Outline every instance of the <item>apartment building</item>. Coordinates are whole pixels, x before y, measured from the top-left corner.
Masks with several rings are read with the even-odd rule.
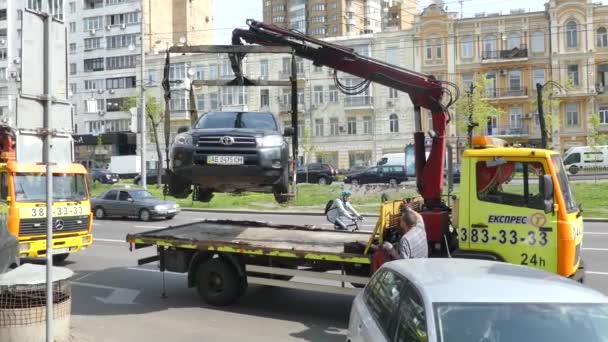
[[[364,92],[358,95],[344,95],[335,87],[332,70],[322,67],[315,67],[308,60],[297,59],[296,65],[299,85],[298,100],[298,122],[300,141],[300,162],[318,161],[330,163],[342,169],[357,165],[373,165],[383,153],[404,151],[406,145],[412,143],[413,121],[413,109],[407,96],[392,89],[373,84]],[[236,110],[269,111],[276,114],[282,128],[291,124],[291,89],[287,87],[221,87],[206,86],[195,89],[195,106],[199,115],[212,110]],[[170,103],[171,115],[171,136],[175,136],[178,126],[189,125],[190,105],[189,91],[191,81],[198,79],[226,81],[235,78],[226,55],[171,55],[170,78],[172,90]],[[330,38],[329,41],[351,47],[358,53],[411,69],[414,55],[411,35],[400,31],[349,37]],[[291,74],[291,57],[287,55],[273,55],[259,54],[248,56],[244,63],[245,75],[254,80],[287,80]],[[160,85],[165,54],[160,53],[148,57],[150,81]],[[362,80],[339,73],[340,82],[354,86]],[[149,92],[159,101],[164,101],[161,87],[152,87]],[[156,160],[156,154],[150,146],[149,158]],[[165,141],[161,136],[161,147]]]
[[[416,7],[415,1],[408,0],[281,0],[263,0],[263,22],[272,23],[281,27],[297,30],[318,38],[348,36],[373,33],[382,31],[386,27],[396,27],[400,29],[408,28],[406,22],[412,22]],[[412,8],[406,12],[406,7]]]
[[[76,159],[89,165],[106,164],[112,155],[127,155],[139,153],[137,148],[138,114],[135,108],[125,108],[129,97],[139,96],[141,81],[140,59],[143,40],[146,53],[178,44],[209,44],[212,40],[212,0],[203,1],[121,0],[75,0],[66,2],[66,24],[68,28],[68,58],[69,86],[75,121]]]
[[[8,115],[9,107],[9,83],[8,79],[9,73],[7,72],[9,64],[8,34],[7,30],[8,26],[8,18],[9,4],[7,0],[0,0],[0,117],[4,117]]]
[[[430,5],[416,18],[414,28],[417,39],[416,69],[435,75],[439,78],[462,84],[461,95],[465,95],[465,91],[475,78],[486,79],[486,100],[505,112],[504,116],[481,124],[483,133],[504,136],[518,142],[534,144],[539,142],[540,130],[535,102],[537,82],[543,84],[550,80],[565,86],[566,90],[556,90],[554,96],[559,102],[558,112],[552,114],[552,148],[561,151],[573,146],[587,144],[590,115],[600,113],[602,129],[608,128],[608,96],[604,92],[605,76],[608,66],[604,59],[608,53],[608,38],[606,17],[608,7],[582,0],[553,0],[545,4],[545,11],[529,12],[522,10],[511,10],[509,14],[491,13],[480,13],[471,18],[459,19],[456,13],[448,13],[439,5]],[[464,144],[453,124],[449,135],[454,143]]]

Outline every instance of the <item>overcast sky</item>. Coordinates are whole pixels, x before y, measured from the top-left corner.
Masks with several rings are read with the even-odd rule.
[[[214,7],[215,31],[215,44],[229,44],[232,30],[237,27],[244,26],[247,18],[262,20],[262,10],[263,0],[214,0]],[[544,9],[545,0],[511,0],[507,1],[485,0],[463,0],[463,13],[465,17],[472,16],[476,13],[483,12],[489,13],[500,12],[507,14],[512,9],[517,9],[522,8],[528,11],[538,11]],[[448,6],[449,11],[460,12],[460,5],[458,1],[454,0],[444,0],[444,4]],[[427,6],[431,0],[420,0],[418,8],[421,9]]]

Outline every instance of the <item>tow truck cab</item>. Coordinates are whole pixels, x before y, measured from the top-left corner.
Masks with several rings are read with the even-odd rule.
[[[481,136],[473,138],[472,147],[464,152],[461,164],[461,188],[455,212],[457,225],[458,249],[456,253],[472,258],[479,257],[529,266],[582,281],[584,274],[581,256],[581,246],[583,234],[583,222],[580,209],[573,196],[561,157],[557,152],[542,149],[509,147],[504,140]]]

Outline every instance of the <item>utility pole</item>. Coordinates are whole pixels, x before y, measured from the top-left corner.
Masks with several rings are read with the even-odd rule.
[[[541,134],[541,149],[547,149],[547,143],[548,137],[545,120],[544,114],[542,93],[543,91],[543,85],[539,83],[536,84],[537,93],[537,97],[538,115],[539,122]]]
[[[144,80],[145,58],[145,43],[144,39],[145,31],[144,18],[143,3],[142,3],[140,23],[140,31],[141,29],[140,38],[141,43],[140,68],[141,66],[140,75],[140,96],[141,118],[141,135],[140,140],[141,151],[140,155],[141,169],[141,175],[140,180],[142,188],[146,189],[147,186],[146,181],[147,180],[146,173],[146,123],[147,119],[146,106],[146,102]]]

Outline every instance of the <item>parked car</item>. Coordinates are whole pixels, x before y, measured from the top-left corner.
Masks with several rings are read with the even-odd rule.
[[[143,189],[110,189],[98,196],[91,199],[91,206],[96,218],[101,219],[112,216],[119,217],[136,217],[143,221],[147,221],[157,218],[164,218],[171,219],[181,211],[179,205],[172,201],[164,201],[155,197],[150,193]]]
[[[337,170],[333,166],[329,164],[317,163],[312,163],[307,165],[298,167],[297,172],[297,183],[314,183],[324,185],[328,185],[337,180]]]
[[[146,170],[146,184],[155,184],[157,183],[157,179],[158,171],[157,169]],[[133,183],[140,186],[141,174],[138,175],[133,178]],[[164,184],[166,180],[165,172],[164,169],[161,169],[161,183]]]
[[[400,183],[409,180],[405,174],[405,170],[404,166],[398,165],[382,165],[368,168],[361,172],[349,174],[346,176],[344,182],[347,184],[351,184],[355,185],[377,183],[387,183],[392,185],[396,185]]]
[[[116,174],[112,173],[105,169],[92,169],[90,173],[92,178],[93,182],[99,182],[103,184],[114,184],[118,182],[120,177]]]
[[[347,170],[346,172],[347,176],[349,174],[359,173],[363,171],[364,171],[370,167],[368,166],[353,166]]]
[[[608,297],[575,281],[540,270],[512,264],[491,261],[449,258],[429,258],[400,260],[384,264],[374,275],[365,288],[356,296],[351,309],[347,341],[353,342],[374,341],[398,341],[459,342],[463,341],[506,342],[531,341],[608,341]]]

